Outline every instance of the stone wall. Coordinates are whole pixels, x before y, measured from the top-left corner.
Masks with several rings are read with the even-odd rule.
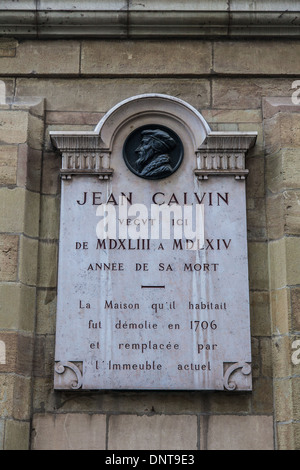
[[[4,39],[0,42],[0,80],[5,84],[6,102],[0,105],[0,176],[1,184],[0,261],[0,340],[5,347],[5,360],[0,361],[0,448],[11,449],[300,449],[299,400],[299,365],[291,360],[295,340],[300,339],[299,301],[300,269],[299,217],[300,125],[299,106],[292,104],[293,83],[300,72],[300,42],[296,40],[274,40],[232,41],[188,39],[146,40],[28,40]],[[253,372],[253,392],[119,392],[53,392],[53,379],[60,194],[60,157],[53,149],[49,136],[50,130],[91,130],[111,107],[131,96],[152,91],[181,98],[200,111],[213,130],[258,131],[257,143],[247,156],[247,211]]]

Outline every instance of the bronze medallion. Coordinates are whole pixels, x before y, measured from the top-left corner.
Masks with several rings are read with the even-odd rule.
[[[140,177],[153,180],[165,178],[173,174],[179,167],[183,159],[183,146],[181,140],[175,132],[164,126],[154,124],[143,126],[138,128],[129,135],[126,140],[123,149],[123,156],[126,164],[130,171]]]

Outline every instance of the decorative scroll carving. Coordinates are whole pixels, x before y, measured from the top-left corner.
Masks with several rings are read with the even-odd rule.
[[[246,362],[242,363],[238,362],[239,363],[234,363],[230,366],[228,368],[225,372],[224,377],[224,388],[230,391],[236,390],[237,388],[237,383],[233,381],[229,381],[230,377],[239,369],[241,369],[241,373],[244,375],[250,375],[252,370],[251,365],[250,363],[246,363]]]
[[[66,371],[66,369],[69,369],[73,371],[76,377],[76,378],[75,382],[74,380],[69,383],[67,387],[64,387],[64,388],[76,390],[82,387],[82,378],[83,380],[82,374],[78,366],[71,362],[66,361],[68,362],[57,362],[55,365],[55,372],[58,374],[64,374]]]

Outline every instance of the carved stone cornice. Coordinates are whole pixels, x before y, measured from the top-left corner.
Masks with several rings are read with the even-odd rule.
[[[70,179],[74,175],[92,175],[97,176],[101,179],[105,180],[110,179],[113,174],[113,170],[110,166],[110,151],[105,146],[98,134],[93,131],[89,132],[78,132],[74,133],[70,132],[51,132],[50,135],[52,142],[56,148],[58,148],[62,155],[62,166],[60,172],[62,179]]]
[[[196,152],[197,158],[197,167],[194,172],[198,179],[206,180],[210,176],[222,176],[231,175],[238,179],[245,179],[249,171],[245,167],[245,156],[248,150],[255,145],[257,133],[239,132],[210,132],[207,136],[203,143]]]
[[[245,0],[231,0],[214,2],[187,0],[183,2],[164,0],[157,2],[146,1],[138,2],[99,0],[72,1],[66,0],[5,0],[0,7],[0,36],[8,36],[18,38],[118,38],[124,39],[133,38],[164,38],[173,37],[218,38],[275,38],[282,37],[299,38],[300,11],[299,3],[291,0],[283,2],[279,0],[256,0],[249,8],[249,2]]]

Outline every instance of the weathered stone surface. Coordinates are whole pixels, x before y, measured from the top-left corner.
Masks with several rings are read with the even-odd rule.
[[[17,163],[18,149],[16,146],[9,146],[3,145],[5,146],[0,146],[0,180],[2,185],[16,184]]]
[[[59,171],[61,167],[61,157],[57,153],[51,152],[45,152],[44,155],[43,162],[42,185],[41,191],[43,195],[44,194],[56,195],[56,194],[60,193],[60,180]]]
[[[18,147],[18,156],[17,179],[17,186],[25,187],[30,190],[38,192],[40,191],[41,167],[42,152],[39,150],[30,148],[27,144],[20,144]]]
[[[80,413],[71,414],[35,414],[33,418],[32,435],[32,450],[101,450],[105,449],[106,435],[106,416],[99,414],[92,415]]]
[[[270,304],[272,320],[273,330],[273,334],[285,334],[289,332],[290,324],[290,298],[289,300],[290,293],[288,288],[284,288],[282,289],[278,289],[270,292]]]
[[[33,341],[31,336],[14,332],[0,332],[0,339],[5,342],[6,348],[6,364],[0,364],[0,371],[25,375],[30,375],[31,369],[31,360],[33,352]]]
[[[5,427],[5,431],[4,450],[28,450],[29,445],[30,427],[30,422],[11,420],[6,420]]]
[[[291,356],[291,340],[289,336],[276,336],[273,342],[272,353],[273,359],[274,377],[279,378],[283,378],[291,376],[292,365]]]
[[[11,53],[15,53],[10,57],[0,54],[0,69],[8,75],[49,74],[53,75],[62,74],[77,74],[79,71],[80,44],[77,40],[72,42],[60,40],[58,41],[25,41],[15,45],[16,49],[10,49]],[[0,52],[1,50],[1,42],[0,44]]]
[[[14,376],[11,374],[0,374],[0,413],[2,418],[13,417],[13,398],[14,380]]]
[[[25,111],[16,111],[8,110],[6,111],[0,110],[0,143],[12,144],[21,143],[25,143],[27,139],[28,121],[28,113]]]
[[[38,241],[34,239],[29,238],[25,236],[21,236],[20,239],[19,269],[19,278],[21,282],[31,286],[35,286],[37,281],[37,276],[38,254]]]
[[[274,380],[274,394],[276,410],[276,419],[278,422],[282,421],[282,422],[291,420],[293,413],[293,399],[292,386],[292,382],[290,377],[286,378],[287,379]]]
[[[17,273],[18,269],[17,267],[18,259],[18,254],[19,236],[15,235],[0,234],[0,281],[13,281],[17,279]]]
[[[270,283],[270,289],[277,289],[285,287],[287,284],[287,266],[285,240],[283,237],[282,239],[269,242],[269,261]]]
[[[120,415],[116,416],[112,415],[109,420],[108,441],[108,449],[119,450],[117,449],[128,450],[132,449],[139,450],[156,450],[163,449],[167,450],[178,449],[184,450],[189,449],[193,450],[197,448],[197,417],[185,415],[172,415],[174,416],[162,415],[148,416]]]
[[[270,74],[277,75],[279,70],[284,70],[284,74],[295,74],[300,73],[300,67],[297,58],[300,52],[300,44],[296,41],[288,41],[283,43],[282,41],[256,41],[251,43],[251,51],[249,54],[249,42],[243,41],[226,41],[222,42],[215,42],[214,47],[214,57],[213,70],[218,73],[258,75],[261,74],[265,75]]]
[[[298,285],[300,282],[300,265],[298,261],[300,256],[300,237],[288,237],[284,240],[286,240],[286,258],[287,280],[287,285]]]
[[[14,388],[14,406],[13,417],[18,420],[29,420],[31,417],[31,404],[30,400],[31,392],[31,388],[32,384],[31,377],[26,377],[18,375],[15,379]]]
[[[252,336],[265,336],[270,335],[271,331],[270,319],[268,306],[269,292],[255,291],[250,293],[250,302],[251,324],[251,330]]]
[[[39,201],[40,197],[38,193],[28,191],[23,188],[16,187],[12,189],[2,187],[0,190],[2,216],[0,223],[0,230],[3,232],[11,232],[24,233],[35,238],[38,234],[39,226]]]
[[[104,113],[83,112],[80,110],[76,110],[72,112],[66,112],[62,111],[58,112],[54,111],[48,111],[46,114],[46,124],[79,125],[83,125],[96,126],[102,117],[103,117]]]
[[[261,376],[253,379],[253,383],[252,406],[252,413],[257,414],[267,414],[271,416],[273,412],[273,382],[272,377],[265,377]]]
[[[274,448],[273,441],[273,420],[271,416],[244,416],[224,415],[222,416],[208,416],[206,424],[201,417],[200,426],[200,431],[202,447],[207,442],[207,450],[271,450]]]
[[[143,41],[83,41],[82,45],[81,60],[81,74],[106,75],[134,75],[138,74],[147,75],[171,75],[178,74],[182,75],[186,74],[193,75],[193,74],[210,73],[211,69],[212,51],[212,46],[210,42],[204,41],[187,41],[181,42],[177,40],[173,40],[166,42],[162,45],[161,40]],[[184,63],[184,71],[181,65]]]
[[[248,245],[249,271],[249,277],[250,289],[259,290],[268,290],[268,247],[266,243],[258,242],[249,242]]]
[[[300,331],[300,288],[295,287],[291,289],[291,299],[292,319],[292,327],[294,331]]]
[[[36,96],[44,96],[46,99],[46,109],[50,111],[77,111],[75,110],[98,112],[105,112],[122,100],[136,95],[150,92],[166,94],[180,98],[188,102],[192,102],[194,107],[198,109],[209,106],[210,102],[210,85],[209,80],[203,79],[176,79],[172,78],[166,79],[162,78],[152,79],[142,78],[130,78],[125,81],[121,79],[69,79],[67,82],[62,79],[35,79],[21,78],[17,80],[17,97]]]
[[[55,334],[56,304],[56,289],[42,289],[38,288],[36,297],[37,307],[37,321],[36,330],[37,334]]]
[[[45,242],[41,241],[39,248],[39,255],[38,278],[38,287],[55,287],[57,282],[57,260],[58,248],[57,243],[53,242]]]
[[[263,96],[291,96],[292,92],[292,80],[281,78],[275,79],[265,78],[250,78],[246,79],[236,78],[214,78],[212,81],[212,91],[213,107],[227,109],[257,109],[261,107],[261,101]]]
[[[35,339],[35,347],[33,365],[33,375],[37,377],[37,376],[48,377],[53,375],[54,361],[54,335],[37,335]]]
[[[5,422],[2,418],[0,421],[0,450],[3,450],[4,448],[4,432]]]
[[[24,285],[20,283],[14,283],[10,282],[0,284],[0,295],[1,301],[0,305],[1,323],[1,328],[6,329],[20,329],[26,331],[32,331],[34,326],[35,306],[35,288]]]
[[[58,197],[45,195],[46,196],[41,196],[41,212],[42,218],[41,216],[40,233],[40,239],[57,240],[59,236],[59,223],[60,205],[60,201]]]

